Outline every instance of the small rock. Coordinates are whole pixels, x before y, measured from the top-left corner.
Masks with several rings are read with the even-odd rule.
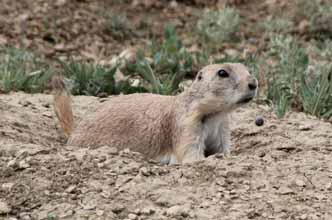
[[[76,186],[74,185],[72,185],[68,187],[65,191],[65,192],[70,193],[72,193],[76,188]]]
[[[46,108],[50,108],[50,103],[43,103],[42,106]]]
[[[166,214],[169,216],[174,216],[172,217],[177,216],[188,217],[189,215],[189,213],[190,209],[188,207],[176,205],[174,206],[173,206],[168,209],[167,208]]]
[[[119,152],[117,148],[113,147],[110,147],[109,151],[108,149],[109,154],[114,155],[118,155]]]
[[[7,164],[7,167],[13,167],[11,168],[17,167],[18,164],[17,163],[16,159],[14,159],[10,160]]]
[[[89,201],[85,204],[83,205],[83,209],[88,210],[94,210],[96,208],[97,204],[98,203],[94,200],[91,200]]]
[[[32,104],[31,102],[26,100],[21,100],[23,101],[19,101],[19,105],[20,104],[25,107],[26,107]]]
[[[326,195],[324,194],[315,194],[314,197],[318,200],[326,200]]]
[[[96,210],[96,213],[98,216],[102,216],[104,214],[104,210],[98,210],[100,209]]]
[[[116,187],[120,187],[129,182],[134,178],[130,176],[119,176],[116,181],[115,184]]]
[[[178,4],[177,1],[173,0],[172,0],[169,5],[170,7],[170,8],[174,9],[178,8]]]
[[[262,151],[258,153],[258,156],[261,157],[265,157],[266,155],[267,154],[263,151]]]
[[[257,116],[255,120],[255,124],[258,126],[260,126],[264,125],[264,118],[261,116]]]
[[[10,182],[8,183],[3,183],[1,187],[5,190],[6,190],[10,191],[14,185],[15,184]]]
[[[31,214],[30,214],[26,212],[23,212],[19,214],[19,219],[22,220],[31,220]]]
[[[43,111],[42,116],[49,118],[53,118],[53,115],[49,112],[44,112]]]
[[[328,190],[332,190],[332,183],[330,182],[326,184],[325,188]]]
[[[278,191],[280,193],[278,194],[285,195],[294,194],[294,191],[288,187],[280,187]]]
[[[61,7],[59,6],[64,6],[66,4],[67,0],[57,0],[55,3],[55,5]]]
[[[113,213],[118,214],[122,212],[125,208],[123,205],[117,204],[118,205],[114,205],[111,210],[113,211],[111,212],[115,212]]]
[[[108,96],[109,95],[105,92],[101,92],[97,94],[97,97],[102,98],[107,98]]]
[[[303,180],[299,179],[297,179],[296,181],[295,179],[295,184],[300,187],[305,187],[306,185],[306,184]]]
[[[21,161],[20,161],[18,165],[20,169],[25,169],[30,167],[30,164],[28,163],[24,160],[23,160]]]
[[[131,213],[128,215],[128,218],[132,220],[135,220],[139,217],[135,214]]]
[[[155,209],[152,207],[147,207],[143,208],[140,212],[142,214],[146,215],[150,215],[155,213]]]
[[[306,214],[304,214],[299,217],[301,218],[299,219],[304,220],[308,219],[308,215]]]
[[[141,210],[140,209],[136,209],[132,212],[138,215],[142,214]]]
[[[140,84],[140,80],[138,79],[133,79],[130,83],[132,87],[138,87]]]
[[[149,170],[145,167],[143,167],[139,170],[140,174],[142,174],[144,176],[149,176],[150,174]]]
[[[239,52],[237,50],[233,49],[227,49],[224,51],[227,56],[234,57],[238,57],[239,56]]]
[[[287,153],[295,150],[300,151],[302,151],[295,146],[277,146],[276,149],[280,151],[283,151]]]
[[[301,125],[300,127],[299,125],[299,130],[302,131],[307,131],[312,130],[312,126],[310,125]]]
[[[0,201],[0,215],[3,214],[7,214],[11,212],[11,208],[6,202],[2,201]]]

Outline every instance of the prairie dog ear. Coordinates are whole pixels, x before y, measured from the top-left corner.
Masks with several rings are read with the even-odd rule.
[[[199,71],[196,77],[197,82],[198,81],[202,80],[203,76],[201,75],[203,75],[202,71]]]

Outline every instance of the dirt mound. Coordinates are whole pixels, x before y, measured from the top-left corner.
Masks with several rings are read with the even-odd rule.
[[[51,219],[332,219],[332,189],[332,143],[331,124],[312,118],[300,113],[291,113],[285,119],[279,120],[264,106],[251,105],[233,114],[233,158],[225,159],[217,155],[210,157],[203,161],[191,165],[177,166],[161,166],[151,161],[144,160],[140,154],[128,151],[121,151],[107,146],[96,149],[92,149],[64,146],[51,104],[52,98],[47,95],[29,95],[21,93],[0,96],[0,219]],[[101,99],[90,97],[74,97],[74,110],[77,120],[96,106]],[[263,115],[265,119],[264,127],[254,126],[254,119],[257,114]]]

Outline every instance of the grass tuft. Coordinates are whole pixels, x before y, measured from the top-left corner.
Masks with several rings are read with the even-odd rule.
[[[19,49],[8,47],[0,48],[0,90],[6,93],[13,91],[38,92],[42,92],[46,88],[47,84],[51,77],[53,73],[52,69],[44,62],[38,57],[31,53]]]
[[[267,93],[267,98],[273,101],[275,108],[277,116],[282,117],[287,111],[290,106],[299,106],[300,102],[300,98],[299,94],[302,76],[307,68],[309,61],[308,55],[307,55],[305,50],[299,45],[296,42],[293,38],[289,36],[279,35],[273,35],[269,47],[268,56],[272,58],[276,64],[269,68],[267,75],[268,80],[267,85],[268,86]]]
[[[105,15],[105,29],[106,33],[110,34],[114,39],[119,40],[124,40],[129,38],[134,34],[132,26],[131,27],[130,22],[127,17],[126,14],[117,14],[112,12]]]
[[[194,75],[197,71],[198,66],[204,65],[208,61],[205,55],[200,53],[194,54],[189,53],[183,46],[182,43],[177,36],[175,28],[171,25],[166,25],[164,32],[164,38],[163,43],[153,42],[148,51],[151,55],[152,58],[150,62],[144,57],[142,50],[137,53],[136,63],[132,65],[129,65],[129,72],[134,75],[137,74],[142,78],[145,83],[145,87],[149,92],[167,95],[171,95],[177,93],[179,90],[179,84],[183,81],[186,76]]]
[[[103,67],[95,64],[83,63],[77,62],[72,60],[67,63],[60,61],[63,69],[63,75],[69,79],[71,83],[70,84],[71,91],[73,95],[89,95],[96,96],[101,93],[114,94],[115,92],[115,84],[114,75],[116,70],[115,68],[109,69]]]
[[[226,9],[216,11],[210,10],[204,12],[201,19],[200,18],[197,24],[197,32],[202,41],[207,46],[211,48],[218,48],[222,43],[233,40],[235,34],[239,29],[240,22],[240,18],[239,14],[235,9],[231,8],[224,8]]]

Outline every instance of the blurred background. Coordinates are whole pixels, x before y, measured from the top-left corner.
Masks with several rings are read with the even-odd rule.
[[[167,1],[157,0],[49,0],[22,1],[0,0],[0,93],[19,91],[30,93],[50,93],[49,81],[53,74],[59,73],[64,75],[73,95],[86,95],[104,97],[115,94],[126,94],[138,92],[149,92],[167,95],[174,95],[186,88],[200,68],[210,63],[241,62],[247,65],[250,70],[259,80],[260,88],[256,102],[269,104],[278,117],[282,117],[290,110],[301,111],[330,120],[332,113],[332,0],[212,0],[208,1],[200,0]]]

